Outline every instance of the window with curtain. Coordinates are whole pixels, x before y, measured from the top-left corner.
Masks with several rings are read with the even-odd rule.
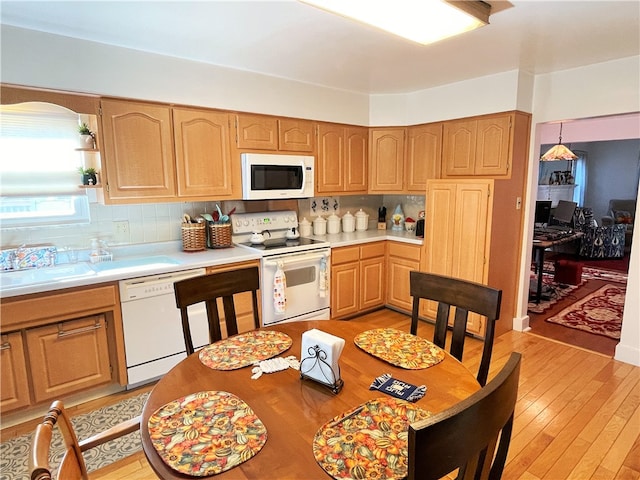
[[[77,152],[79,115],[63,107],[45,103],[32,102],[20,104],[0,106],[0,224],[2,228],[89,223],[89,209],[86,194],[78,189],[78,175],[79,157]]]

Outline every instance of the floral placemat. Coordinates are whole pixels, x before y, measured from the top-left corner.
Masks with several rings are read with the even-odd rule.
[[[291,347],[292,339],[286,334],[281,332],[268,330],[256,330],[233,336],[205,347],[199,352],[199,359],[204,365],[217,370],[232,370],[241,368],[278,355]]]
[[[423,338],[391,328],[380,328],[366,331],[357,335],[354,340],[355,344],[368,353],[394,365],[407,369],[424,369],[437,364],[445,358],[445,353],[441,348]]]
[[[405,401],[387,397],[382,397],[367,402],[334,418],[319,429],[313,440],[313,451],[315,459],[324,470],[335,479],[397,479],[406,477],[408,473],[408,432],[409,424],[429,417],[431,413]]]
[[[220,473],[230,469],[250,459],[262,449],[267,439],[267,432],[263,423],[246,403],[231,393],[220,391],[201,391],[173,401],[160,408],[149,418],[148,425],[150,437],[154,447],[165,463],[171,468],[179,472],[193,476],[206,476]]]

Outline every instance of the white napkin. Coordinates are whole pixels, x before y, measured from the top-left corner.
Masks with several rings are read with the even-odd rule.
[[[302,338],[300,371],[307,376],[326,384],[333,384],[340,378],[339,359],[345,344],[345,340],[341,338],[322,331],[317,329],[313,329],[307,331],[302,334]],[[316,345],[323,353],[321,357],[324,361],[314,358]]]
[[[283,264],[280,260],[277,264],[277,269],[274,276],[274,288],[273,295],[274,307],[275,313],[280,314],[285,312],[286,308],[286,278],[285,274],[283,270]]]

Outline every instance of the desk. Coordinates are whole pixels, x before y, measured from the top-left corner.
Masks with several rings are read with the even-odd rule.
[[[291,369],[261,376],[258,380],[251,380],[251,367],[230,371],[213,370],[201,364],[197,352],[191,355],[177,365],[158,382],[150,394],[142,412],[141,433],[144,453],[154,471],[161,479],[194,478],[184,476],[166,466],[151,444],[148,428],[149,417],[159,408],[173,400],[198,391],[221,390],[235,394],[249,405],[267,427],[268,439],[263,449],[253,458],[232,469],[209,478],[217,479],[272,479],[330,478],[316,462],[312,450],[312,440],[317,430],[331,418],[371,399],[386,396],[382,392],[368,389],[374,378],[384,373],[416,385],[427,385],[427,394],[415,404],[435,414],[453,405],[480,389],[474,375],[448,353],[440,364],[422,370],[408,370],[395,367],[364,352],[354,344],[354,337],[361,332],[378,327],[363,322],[347,321],[307,321],[281,324],[265,328],[289,334],[294,345],[281,356],[294,355],[299,358],[302,333],[314,327],[345,339],[346,343],[341,358],[341,375],[345,383],[342,391],[336,395],[312,381],[301,381],[299,371]]]
[[[562,238],[551,240],[544,240],[533,238],[533,248],[534,260],[536,265],[537,281],[537,286],[535,294],[536,304],[539,304],[541,299],[542,281],[544,262],[544,253],[547,248],[566,243],[579,239],[584,234],[581,232],[577,232],[573,234]]]

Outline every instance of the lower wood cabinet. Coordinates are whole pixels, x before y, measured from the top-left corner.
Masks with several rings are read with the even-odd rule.
[[[375,242],[358,246],[342,247],[332,249],[331,282],[332,287],[331,302],[331,318],[345,318],[356,315],[362,312],[375,309],[383,306],[385,301],[385,242]]]
[[[397,309],[410,313],[412,311],[413,299],[410,293],[410,271],[420,271],[421,246],[397,242],[387,241],[387,263],[388,273],[386,277],[387,283],[386,289],[387,293],[386,304]]]
[[[23,342],[21,332],[14,332],[1,335],[0,354],[0,411],[5,412],[28,406],[30,402],[29,387],[25,351]]]
[[[89,388],[111,382],[111,370],[106,330],[107,324],[104,315],[95,315],[83,318],[26,330],[26,337],[33,389],[34,401],[37,403],[57,398]]]

